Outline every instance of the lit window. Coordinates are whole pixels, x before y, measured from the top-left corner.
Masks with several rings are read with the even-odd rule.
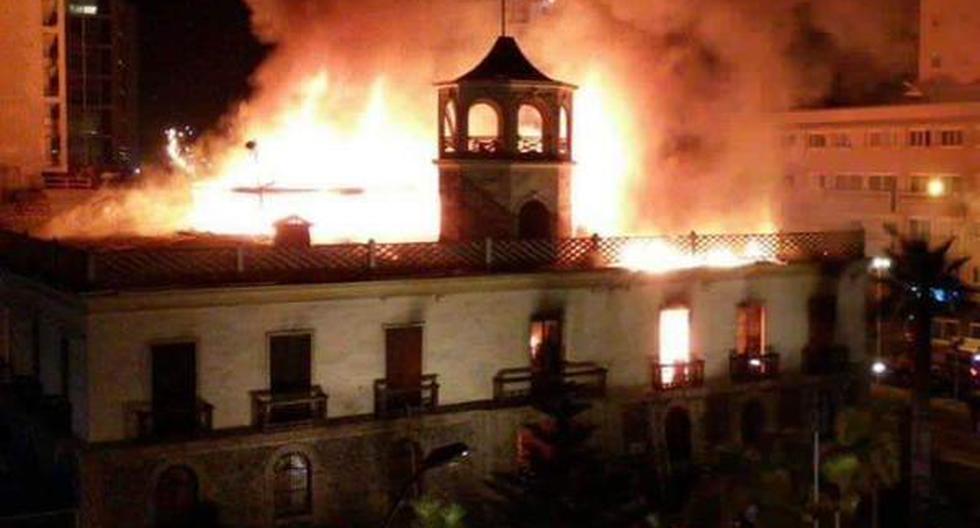
[[[570,130],[569,114],[566,108],[562,107],[560,111],[559,143],[558,148],[560,154],[565,155],[569,154],[570,150],[570,139],[571,135]]]
[[[309,460],[300,453],[291,453],[278,458],[274,468],[274,500],[275,514],[277,518],[286,518],[307,515],[312,513],[311,472]]]
[[[927,147],[931,146],[932,135],[930,130],[917,129],[917,130],[909,130],[909,145],[915,147]]]
[[[479,102],[471,107],[468,114],[469,151],[476,153],[496,153],[502,149],[500,138],[500,120],[497,110],[489,104]]]
[[[666,364],[687,363],[691,360],[690,344],[690,310],[686,307],[673,307],[661,310],[659,317],[659,363]]]
[[[560,315],[536,316],[531,322],[529,348],[532,370],[539,374],[552,374],[560,372],[563,360],[562,327]]]
[[[93,16],[98,15],[98,5],[71,4],[69,7],[69,13],[73,15],[88,16]]]

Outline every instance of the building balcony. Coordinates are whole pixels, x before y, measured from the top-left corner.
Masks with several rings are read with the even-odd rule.
[[[323,422],[327,416],[328,395],[322,391],[321,386],[312,386],[305,390],[275,393],[269,390],[251,391],[253,415],[253,423],[258,427],[265,429],[280,427],[300,425],[307,425]]]
[[[764,353],[746,353],[740,354],[733,350],[730,353],[730,375],[733,382],[740,383],[762,381],[777,378],[779,374],[779,354],[773,352],[771,348],[767,347]]]
[[[701,387],[704,383],[704,360],[692,360],[687,362],[677,362],[668,364],[655,362],[651,364],[651,378],[653,390],[658,391]]]
[[[434,411],[438,406],[439,386],[436,373],[422,376],[420,385],[411,387],[394,387],[389,379],[379,379],[374,381],[375,409],[375,416],[383,418],[414,415]]]
[[[138,438],[148,438],[172,436],[190,436],[212,430],[212,424],[213,406],[199,398],[192,406],[155,407],[149,402],[136,405],[132,412],[135,416],[136,424],[136,433]]]
[[[837,345],[821,347],[819,346],[807,345],[803,350],[803,370],[804,374],[812,376],[819,376],[846,373],[849,369],[849,351],[846,347]]]
[[[550,375],[546,373],[536,373],[529,367],[503,369],[494,376],[494,401],[499,403],[519,404],[529,402],[542,387],[566,386],[574,395],[586,398],[600,398],[606,395],[607,369],[590,362],[564,362],[561,371]]]

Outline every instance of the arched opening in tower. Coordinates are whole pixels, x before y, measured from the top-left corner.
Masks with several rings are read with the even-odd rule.
[[[518,230],[519,238],[523,239],[544,240],[553,238],[553,225],[552,216],[549,210],[539,200],[531,200],[522,207],[519,214],[519,228]]]
[[[502,149],[500,123],[500,114],[495,107],[485,102],[479,102],[470,107],[468,114],[468,152],[485,154],[492,153],[499,153]]]
[[[518,118],[518,151],[522,154],[541,154],[544,152],[543,129],[544,128],[542,114],[538,108],[529,104],[524,104],[519,107]]]

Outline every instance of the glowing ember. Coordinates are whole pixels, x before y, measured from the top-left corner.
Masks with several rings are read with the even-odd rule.
[[[653,240],[637,239],[627,243],[620,256],[617,266],[636,271],[651,273],[662,273],[675,270],[698,268],[736,268],[762,262],[778,262],[775,254],[766,252],[758,241],[751,240],[740,250],[730,248],[713,250],[700,254],[683,251],[662,240]]]
[[[675,365],[690,362],[690,310],[685,307],[675,307],[661,310],[659,320],[659,362],[664,365]],[[675,368],[668,367],[663,369],[663,381],[672,383],[677,372]]]

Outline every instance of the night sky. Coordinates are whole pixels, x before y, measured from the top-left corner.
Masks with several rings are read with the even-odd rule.
[[[248,95],[248,77],[268,51],[252,37],[249,27],[249,13],[240,0],[131,0],[139,8],[140,60],[140,93],[141,147],[144,160],[154,159],[162,147],[162,130],[168,126],[189,125],[200,131],[213,126],[231,105]]]

